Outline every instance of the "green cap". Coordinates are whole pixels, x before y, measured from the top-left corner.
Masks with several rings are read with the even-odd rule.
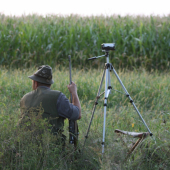
[[[44,84],[53,84],[54,82],[52,79],[52,68],[50,66],[46,65],[43,65],[39,67],[38,70],[39,71],[36,71],[33,75],[29,76],[27,76],[31,79]]]

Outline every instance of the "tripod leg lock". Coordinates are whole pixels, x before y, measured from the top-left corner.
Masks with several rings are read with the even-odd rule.
[[[108,70],[112,71],[113,67],[111,63],[105,63],[105,69],[110,69]]]
[[[108,86],[108,89],[112,89],[112,86]]]
[[[133,101],[130,97],[130,103],[133,103]],[[131,95],[127,94],[125,95],[128,97]]]
[[[106,143],[104,142],[100,143],[103,145]]]
[[[106,102],[104,105],[105,106],[107,106]]]
[[[97,103],[99,102],[95,102],[95,105],[99,104]]]

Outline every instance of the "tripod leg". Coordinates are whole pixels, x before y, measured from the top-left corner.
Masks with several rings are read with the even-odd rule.
[[[113,70],[109,70],[108,73],[108,93],[107,95],[108,97],[112,88],[111,83],[110,72]]]
[[[142,117],[135,104],[129,94],[122,82],[118,75],[116,71],[113,67],[112,65],[112,69],[114,73],[122,87],[125,92],[127,97],[129,98],[130,102],[133,106],[136,111],[144,124],[150,134],[151,137],[152,135],[152,134],[149,128],[146,123]]]
[[[84,143],[83,148],[83,150],[86,142],[86,138],[87,140],[90,129],[94,114],[96,107],[96,106],[98,103],[98,101],[99,97],[103,82],[105,73],[106,68],[105,70],[104,68],[103,75],[102,76],[100,85],[98,91],[97,95],[96,100],[93,107],[91,119],[88,127],[87,134],[86,134]]]
[[[102,148],[102,154],[104,154],[104,150],[105,140],[105,131],[106,117],[107,104],[107,100],[111,89],[109,88],[108,87],[108,80],[109,82],[109,86],[110,84],[110,75],[107,63],[106,65],[107,69],[106,67],[105,82],[105,91],[104,106],[104,114],[103,129],[103,133]]]

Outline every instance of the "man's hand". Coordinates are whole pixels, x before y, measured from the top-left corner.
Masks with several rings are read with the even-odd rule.
[[[77,87],[75,83],[73,81],[71,85],[70,83],[67,87],[68,87],[68,89],[72,95],[72,104],[78,107],[79,109],[79,120],[81,117],[81,107],[79,99],[77,92]]]
[[[72,84],[70,84],[67,86],[69,91],[72,95],[77,95],[77,87],[75,83],[73,81]]]

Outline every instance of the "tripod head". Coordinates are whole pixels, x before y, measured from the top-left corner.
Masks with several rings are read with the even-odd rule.
[[[113,50],[115,50],[115,43],[103,43],[102,45],[101,43],[101,48],[106,51]]]
[[[108,57],[109,56],[108,53],[110,50],[115,50],[115,43],[105,43],[101,44],[102,51],[106,52],[105,53],[105,55],[98,56],[96,57],[97,56],[87,59],[90,60],[91,60],[99,58],[104,56]]]

